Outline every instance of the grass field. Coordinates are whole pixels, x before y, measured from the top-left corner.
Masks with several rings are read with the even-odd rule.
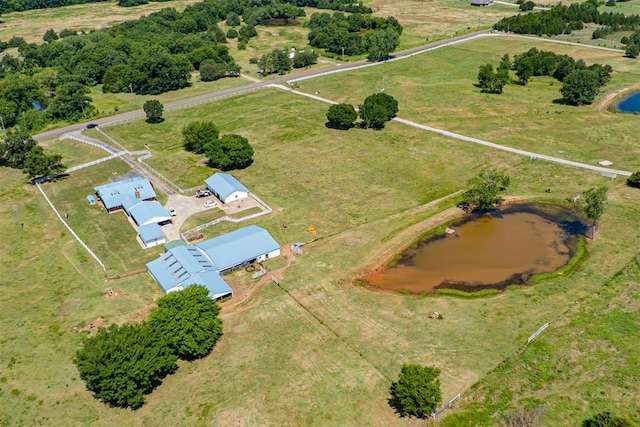
[[[268,89],[165,114],[166,121],[152,126],[140,120],[105,129],[131,151],[149,145],[154,156],[148,162],[184,188],[199,184],[212,173],[200,157],[182,152],[180,129],[192,119],[213,120],[224,134],[233,132],[248,137],[255,150],[254,165],[233,174],[275,210],[253,222],[267,228],[281,245],[314,240],[285,272],[278,285],[270,284],[223,315],[225,334],[208,358],[185,364],[148,397],[148,404],[136,412],[109,408],[95,401],[79,379],[72,358],[82,338],[75,330],[101,316],[109,323],[142,320],[161,292],[146,273],[105,280],[101,269],[62,227],[35,187],[27,185],[21,172],[0,168],[0,234],[5,258],[0,268],[0,319],[5,327],[0,329],[0,420],[7,425],[240,425],[423,425],[417,421],[398,418],[386,404],[389,386],[405,362],[440,366],[445,400],[463,391],[463,403],[449,412],[445,425],[495,425],[503,413],[545,403],[542,425],[577,425],[597,408],[610,409],[639,421],[640,370],[637,331],[638,265],[640,193],[617,180],[515,156],[427,133],[391,121],[383,131],[355,129],[340,131],[325,128],[327,105],[283,92]],[[609,201],[597,239],[588,244],[589,256],[575,275],[474,300],[451,297],[414,297],[353,287],[351,279],[385,262],[456,201],[427,204],[464,188],[465,181],[485,166],[502,167],[513,177],[509,195],[534,200],[566,200],[597,184],[610,186]],[[301,88],[340,101],[361,102],[367,94],[384,89],[400,100],[399,116],[476,137],[592,163],[606,156],[620,168],[637,169],[636,118],[593,107],[576,108],[553,104],[559,84],[537,77],[528,87],[508,86],[502,96],[484,95],[473,86],[478,66],[507,52],[520,53],[537,42],[501,38],[476,41],[356,72],[301,82]],[[125,163],[113,160],[43,187],[58,208],[69,212],[68,222],[106,263],[111,275],[135,272],[162,249],[142,250],[135,240],[135,231],[121,212],[110,215],[85,202],[93,187],[130,172]],[[610,90],[617,90],[637,79],[638,65],[610,52],[537,43],[537,47],[613,64],[616,71]],[[97,155],[90,150],[62,142],[50,146],[79,164]],[[529,349],[524,349],[527,337],[548,320],[552,325]],[[203,230],[207,238],[239,227],[225,222]],[[108,288],[122,291],[119,298],[104,298]],[[231,282],[249,282],[243,272],[236,272]],[[443,321],[428,318],[432,311],[443,313]],[[283,266],[277,258],[269,268]]]
[[[637,170],[640,148],[633,141],[637,118],[632,115],[612,113],[597,102],[590,106],[576,107],[559,104],[561,83],[547,77],[536,77],[526,86],[508,85],[500,96],[481,93],[475,86],[478,67],[489,61],[496,65],[503,53],[515,54],[523,52],[534,46],[584,59],[589,63],[598,62],[612,65],[614,69],[613,79],[604,89],[610,94],[637,83],[640,72],[639,62],[622,57],[621,53],[578,46],[573,46],[509,37],[485,37],[473,41],[444,48],[412,58],[375,67],[341,73],[339,79],[329,76],[299,82],[300,89],[308,93],[319,91],[324,97],[340,102],[361,103],[366,96],[383,90],[399,100],[399,116],[423,124],[506,145],[554,156],[563,157],[595,165],[601,159],[610,159],[618,169]]]

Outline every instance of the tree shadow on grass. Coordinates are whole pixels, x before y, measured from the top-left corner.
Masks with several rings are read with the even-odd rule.
[[[340,130],[348,130],[355,127],[355,123],[354,125],[353,123],[347,126],[340,125],[332,122],[326,122],[325,125],[325,127],[329,129]]]
[[[157,124],[161,123],[165,121],[165,119],[161,117],[162,118],[147,118],[145,121],[146,123],[151,124]]]

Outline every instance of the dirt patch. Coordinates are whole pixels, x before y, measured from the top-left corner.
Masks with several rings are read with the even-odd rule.
[[[83,332],[90,331],[92,332],[97,330],[100,326],[102,326],[105,320],[105,319],[101,317],[97,317],[93,322],[87,324],[81,328],[80,327],[79,332]]]
[[[108,291],[103,294],[105,298],[116,298],[122,295],[122,291],[115,289],[109,289]]]
[[[231,410],[224,410],[220,412],[216,417],[216,421],[215,425],[222,427],[232,426],[237,427],[243,427],[245,424],[244,419],[237,411]]]

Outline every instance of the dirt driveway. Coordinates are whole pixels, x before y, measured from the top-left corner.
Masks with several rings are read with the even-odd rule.
[[[163,226],[162,229],[168,241],[180,239],[180,229],[188,217],[206,209],[219,209],[220,203],[216,198],[212,196],[200,198],[196,198],[195,196],[188,196],[177,194],[168,195],[167,203],[165,205],[165,209],[174,208],[178,215],[172,218],[172,224]],[[214,200],[218,202],[218,206],[209,208],[204,208],[204,203],[210,200]]]

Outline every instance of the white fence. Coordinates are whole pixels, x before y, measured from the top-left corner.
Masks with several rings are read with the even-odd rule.
[[[549,324],[549,322],[548,322],[543,325],[533,334],[528,338],[527,343],[528,344],[533,341],[536,337],[546,329],[548,328]]]
[[[108,276],[105,264],[101,261],[98,257],[80,238],[68,224],[64,220],[42,188],[40,184],[36,182],[35,186],[36,185],[41,193],[52,209],[58,218],[74,237],[89,254],[96,260],[103,270],[106,278]]]
[[[441,413],[445,411],[447,409],[457,400],[461,397],[461,393],[458,393],[457,395],[445,404],[439,409],[435,412],[431,413],[431,418],[434,419]]]

